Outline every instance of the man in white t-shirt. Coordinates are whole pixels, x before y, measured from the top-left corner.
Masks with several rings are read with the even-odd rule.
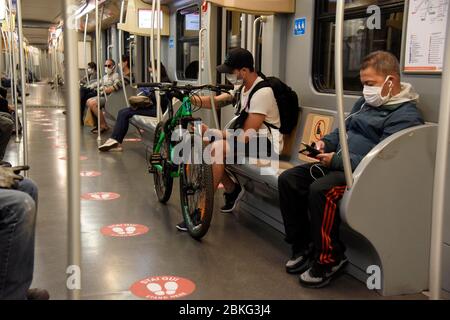
[[[282,135],[278,131],[281,125],[280,116],[276,100],[272,89],[268,86],[257,88],[258,84],[264,81],[258,74],[254,67],[254,58],[248,50],[238,48],[230,51],[224,63],[216,68],[218,72],[226,74],[227,80],[235,86],[236,90],[214,97],[215,104],[217,108],[228,105],[234,101],[238,116],[233,129],[241,129],[245,132],[253,131],[258,133],[257,139],[267,139],[268,150],[280,154],[283,144]],[[220,210],[225,213],[232,212],[245,191],[230,178],[225,170],[225,161],[219,162],[215,160],[213,164],[214,190],[222,183],[224,187],[225,204]],[[214,140],[212,150],[220,150],[219,153],[223,154],[223,158],[229,157],[230,152],[234,152],[234,157],[239,149],[236,145],[240,143],[244,144],[245,156],[258,157],[260,154],[252,154],[248,139],[252,139],[247,135],[242,135],[235,139],[234,150],[230,150],[230,144],[226,141],[230,134],[224,131],[220,134],[224,139]],[[191,98],[193,104],[205,108],[211,108],[210,96]],[[183,222],[177,225],[177,229],[181,231],[187,231],[186,226]]]

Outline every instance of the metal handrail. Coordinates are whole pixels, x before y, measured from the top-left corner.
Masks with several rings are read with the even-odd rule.
[[[68,240],[67,244],[68,248],[68,272],[74,267],[81,273],[81,227],[80,210],[81,206],[80,201],[80,154],[80,110],[77,106],[79,102],[78,75],[78,54],[77,50],[66,50],[65,55],[66,81],[67,89],[66,93],[67,115],[68,159],[67,175],[68,177]],[[65,23],[64,34],[65,48],[72,48],[77,46],[78,38],[76,27],[70,25],[71,16],[75,13],[69,11],[75,8],[73,0],[64,0],[64,17]],[[68,299],[79,300],[81,295],[81,286],[67,286]],[[70,276],[81,277],[81,274],[74,274]],[[77,283],[81,284],[81,278],[79,278]]]
[[[120,67],[120,76],[121,74],[122,87],[127,107],[130,107],[126,90],[125,85],[125,80],[124,76],[123,71]],[[119,28],[119,54],[120,58],[122,57],[123,53],[123,30]],[[125,0],[122,0],[121,7],[120,15],[120,19],[119,23],[122,23],[123,21],[124,12]],[[130,84],[132,86],[131,81]]]
[[[89,63],[87,60],[87,44],[86,46],[87,40],[87,28],[88,24],[89,14],[87,13],[85,17],[85,21],[84,36],[83,40],[84,50],[84,56],[85,68],[85,72],[87,84],[89,84],[88,64]]]
[[[342,157],[347,187],[349,189],[353,186],[353,180],[352,171],[348,146],[346,130],[344,108],[344,103],[343,99],[344,95],[343,84],[343,47],[344,21],[345,5],[344,1],[337,1],[336,18],[335,43],[335,76],[336,98],[338,118],[340,143],[342,150]]]
[[[22,119],[23,127],[22,125],[23,148],[23,164],[28,166],[28,141],[26,105],[26,92],[25,63],[24,50],[23,41],[24,43],[22,20],[22,7],[21,0],[17,0],[17,11],[18,29],[19,51],[20,67],[21,75],[22,97]],[[25,176],[29,176],[26,170],[25,172]]]
[[[450,121],[450,91],[448,90],[450,86],[450,33],[447,29],[446,35],[446,39],[443,71],[442,76],[441,93],[439,123],[437,145],[435,174],[434,179],[431,242],[429,283],[430,289],[430,299],[437,300],[441,298],[442,290],[442,266],[443,234],[446,194],[446,179],[448,167],[449,147]],[[448,17],[450,17],[450,6],[448,6]]]
[[[100,40],[100,34],[101,30],[99,26],[99,5],[98,0],[95,0],[95,9],[96,31],[96,49],[97,71],[97,79],[98,77],[97,86],[97,106],[98,110],[97,119],[97,128],[98,134],[97,141],[100,142],[101,140],[101,135],[100,114],[101,110],[100,103],[100,78],[102,73],[100,71]]]
[[[263,16],[259,16],[261,17],[256,18],[253,23],[253,29],[252,48],[252,53],[254,57],[254,58],[256,62],[257,46],[257,38],[259,34],[259,33],[257,34],[257,22],[264,23],[267,21],[267,17]]]

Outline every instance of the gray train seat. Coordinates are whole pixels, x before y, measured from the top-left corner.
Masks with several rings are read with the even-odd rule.
[[[118,113],[121,109],[126,107],[127,105],[123,91],[124,90],[120,90],[110,94],[107,99],[105,110],[105,116],[109,122],[115,123],[116,118]],[[136,95],[136,89],[128,85],[125,88],[128,97]]]
[[[130,120],[130,124],[137,128],[141,135],[144,145],[148,148],[153,150],[153,143],[155,131],[157,126],[158,122],[156,117],[151,117],[138,115],[134,115]],[[181,105],[180,101],[175,99],[173,102],[173,107],[175,113]],[[166,111],[163,116],[163,120],[168,119],[168,115]]]
[[[341,237],[347,248],[347,255],[350,262],[347,272],[363,282],[367,281],[370,275],[366,272],[369,266],[379,266],[381,273],[381,288],[377,291],[386,296],[417,293],[428,288],[428,260],[430,240],[432,183],[433,179],[437,127],[433,123],[404,130],[393,135],[378,145],[367,155],[354,172],[354,187],[345,193],[340,205],[342,222]],[[318,121],[325,121],[325,128],[321,134],[329,133],[334,126],[335,113],[324,110],[302,107],[298,127],[292,139],[293,143],[280,159],[278,168],[261,175],[262,162],[254,160],[256,164],[233,165],[228,168],[244,187],[246,192],[239,204],[239,210],[253,215],[284,233],[284,228],[280,211],[277,183],[279,175],[285,170],[307,162],[308,158],[298,154],[301,142],[311,143]],[[404,236],[399,241],[399,235]]]

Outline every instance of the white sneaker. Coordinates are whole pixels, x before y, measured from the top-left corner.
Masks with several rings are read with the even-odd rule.
[[[119,146],[115,147],[114,147],[110,149],[109,148],[109,152],[121,152],[123,151],[123,147]]]
[[[100,151],[105,152],[109,151],[114,148],[117,148],[119,146],[119,142],[117,140],[110,138],[102,145],[98,148]]]

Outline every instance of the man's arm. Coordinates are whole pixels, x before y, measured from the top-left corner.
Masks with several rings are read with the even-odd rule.
[[[199,107],[203,108],[210,109],[212,108],[211,103],[211,99],[209,95],[205,96],[195,96],[191,97],[191,103],[196,106]],[[217,96],[214,96],[214,100],[216,108],[217,109],[221,108],[231,103],[233,99],[233,96],[229,93],[224,93]]]

